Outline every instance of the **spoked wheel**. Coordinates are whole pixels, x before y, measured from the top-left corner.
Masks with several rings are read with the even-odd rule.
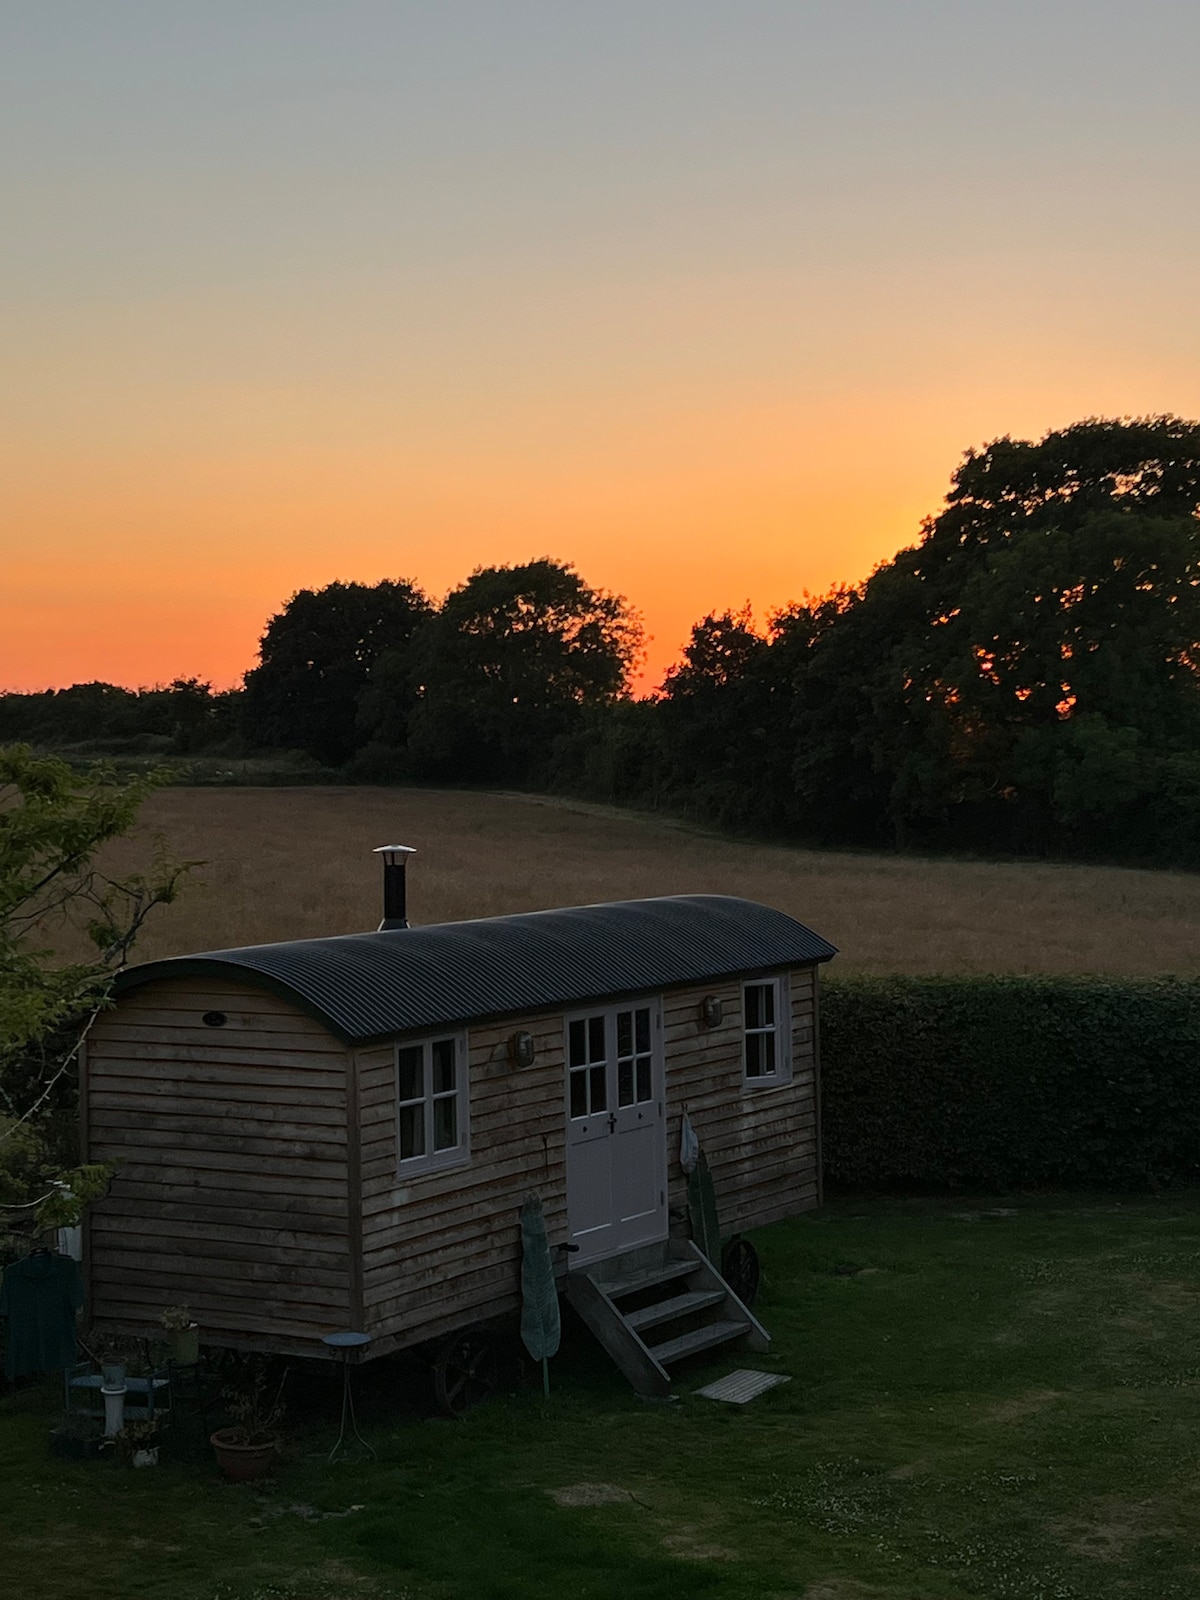
[[[758,1295],[761,1283],[761,1269],[758,1254],[753,1245],[743,1238],[734,1238],[725,1245],[721,1259],[721,1274],[739,1300],[746,1306],[752,1306]]]
[[[474,1406],[491,1397],[499,1385],[499,1367],[495,1343],[485,1331],[469,1329],[449,1336],[438,1345],[433,1360],[433,1387],[437,1405],[446,1416],[462,1417]]]

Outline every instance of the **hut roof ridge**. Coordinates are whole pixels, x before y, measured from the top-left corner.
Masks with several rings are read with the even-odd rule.
[[[278,992],[318,1018],[345,1042],[354,1043],[479,1019],[539,1010],[826,960],[837,953],[833,945],[784,912],[732,895],[693,894],[601,903],[443,923],[384,932],[337,935],[213,951],[155,961],[128,968],[117,979],[118,994],[162,978],[209,974],[237,977]]]

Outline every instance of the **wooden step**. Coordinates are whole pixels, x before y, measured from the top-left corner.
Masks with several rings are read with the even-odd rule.
[[[650,1356],[662,1367],[693,1354],[723,1344],[743,1335],[749,1330],[749,1324],[742,1321],[728,1321],[722,1320],[702,1327],[659,1345],[647,1346]]]
[[[567,1274],[565,1289],[567,1299],[638,1393],[648,1396],[665,1397],[670,1394],[670,1379],[665,1369],[653,1359],[640,1337],[607,1295],[585,1272]]]
[[[669,1397],[672,1382],[664,1364],[741,1339],[753,1350],[769,1350],[770,1336],[693,1242],[673,1241],[638,1249],[568,1273],[563,1286],[568,1300],[639,1394],[649,1397]],[[646,1343],[643,1334],[652,1327],[669,1334],[670,1325],[691,1316],[703,1324],[653,1346]],[[624,1309],[617,1303],[645,1293],[651,1302]]]
[[[719,1289],[688,1292],[624,1314],[629,1326],[639,1331],[721,1304],[727,1297],[726,1291]]]
[[[698,1261],[685,1259],[667,1262],[663,1266],[609,1281],[598,1279],[598,1284],[611,1300],[616,1300],[690,1276],[699,1270]]]

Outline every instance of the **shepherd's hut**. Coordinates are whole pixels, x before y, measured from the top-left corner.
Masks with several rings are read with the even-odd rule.
[[[92,1318],[101,1326],[149,1331],[166,1305],[187,1303],[213,1345],[311,1355],[325,1333],[348,1328],[370,1334],[372,1356],[451,1337],[441,1376],[453,1389],[455,1364],[471,1367],[472,1330],[519,1307],[519,1206],[531,1189],[540,1195],[566,1292],[639,1390],[664,1393],[674,1361],[738,1338],[762,1349],[767,1336],[748,1308],[747,1251],[734,1252],[733,1286],[688,1238],[687,1181],[679,1163],[681,1120],[687,1114],[713,1174],[722,1230],[728,1236],[815,1207],[820,1193],[817,972],[834,947],[786,914],[741,898],[675,895],[410,928],[404,916],[404,848],[389,847],[385,859],[385,919],[378,932],[214,951],[135,966],[120,976],[115,1007],[99,1016],[87,1037],[81,1091],[85,1158],[117,1169],[109,1195],[89,1213],[84,1266]]]

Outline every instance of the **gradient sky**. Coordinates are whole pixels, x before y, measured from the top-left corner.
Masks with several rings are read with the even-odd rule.
[[[438,597],[477,565],[551,554],[639,606],[651,635],[646,682],[656,681],[703,612],[751,601],[757,613],[865,573],[916,537],[965,448],[1004,433],[1030,437],[1090,414],[1199,413],[1200,7],[1187,0],[396,0],[0,0],[0,688],[36,688],[98,678],[134,685],[194,674],[229,685],[251,664],[265,619],[298,587],[405,575]]]

